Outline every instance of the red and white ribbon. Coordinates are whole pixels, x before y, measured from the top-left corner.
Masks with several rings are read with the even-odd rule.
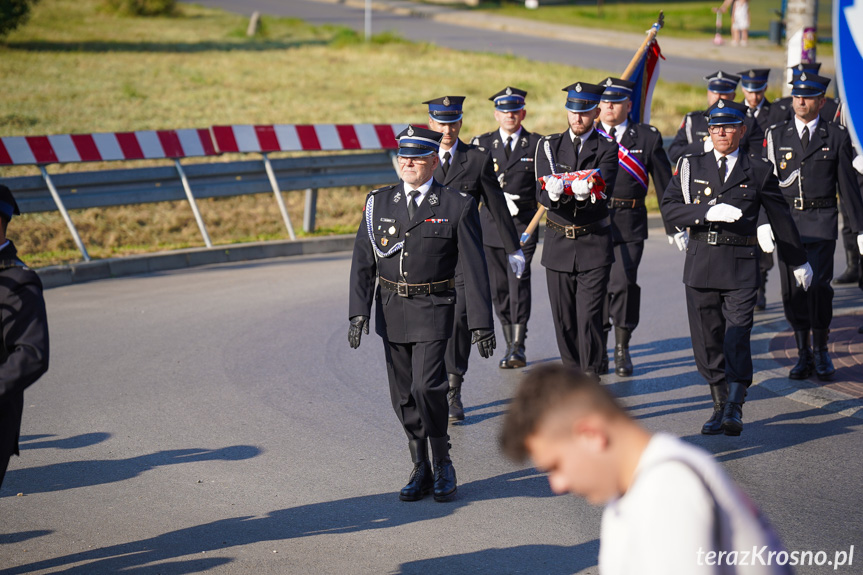
[[[212,156],[217,154],[208,129],[184,129],[180,130],[169,130],[40,136],[0,137],[0,165],[17,165],[148,159]]]
[[[364,124],[342,125],[329,124],[297,125],[277,124],[275,125],[233,125],[212,127],[213,138],[220,153],[244,152],[309,151],[366,150],[397,149],[396,135],[408,124]]]

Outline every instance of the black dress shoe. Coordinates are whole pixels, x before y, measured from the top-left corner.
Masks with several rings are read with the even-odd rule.
[[[742,413],[742,407],[747,391],[747,386],[739,382],[730,382],[729,387],[728,398],[722,415],[721,426],[725,434],[729,436],[739,436],[743,430]]]
[[[431,467],[428,460],[427,440],[423,439],[413,439],[409,441],[409,448],[414,466],[407,484],[400,492],[399,497],[402,501],[416,501],[421,499],[426,495],[433,490],[433,476]]]
[[[434,460],[434,480],[433,484],[434,496],[434,500],[438,502],[446,502],[452,500],[455,496],[457,489],[457,483],[455,471],[451,461],[448,458],[443,460]]]
[[[629,344],[631,335],[631,331],[625,328],[615,327],[615,337],[616,341],[614,359],[615,357],[615,372],[617,376],[624,377],[630,377],[633,373],[633,366],[629,350]]]
[[[722,418],[724,411],[728,393],[728,385],[724,382],[719,384],[710,386],[711,390],[711,394],[714,402],[714,410],[712,415],[702,427],[701,433],[707,435],[717,435],[723,433],[722,424]]]
[[[512,324],[512,345],[510,353],[506,359],[507,367],[512,368],[522,368],[526,366],[525,344],[526,334],[526,324]]]
[[[455,471],[450,458],[449,453],[450,445],[448,436],[428,438],[431,446],[434,475],[434,479],[433,488],[435,501],[442,502],[450,501],[455,496],[457,489],[457,483]]]
[[[819,380],[824,381],[831,381],[835,372],[835,368],[829,355],[828,350],[828,329],[813,329],[813,351],[815,368],[815,372]]]
[[[789,378],[796,380],[806,379],[814,373],[815,369],[815,364],[809,338],[809,330],[798,330],[794,332],[798,350],[798,360],[794,367],[789,371]]]
[[[409,482],[405,486],[400,492],[399,497],[401,501],[418,501],[433,490],[434,482],[432,470],[428,460],[415,464],[410,476]]]

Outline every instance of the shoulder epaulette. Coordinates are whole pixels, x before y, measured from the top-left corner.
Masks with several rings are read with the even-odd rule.
[[[378,194],[378,193],[390,190],[394,188],[400,184],[394,184],[392,185],[386,186],[372,190],[372,191],[368,193],[371,195]]]

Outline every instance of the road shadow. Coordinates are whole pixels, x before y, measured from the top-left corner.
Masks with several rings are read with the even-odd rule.
[[[172,531],[147,539],[80,552],[10,568],[4,571],[4,575],[14,575],[49,569],[52,574],[89,575],[96,573],[163,573],[182,574],[202,572],[214,566],[201,561],[173,562],[168,570],[163,562],[212,551],[229,549],[266,541],[281,541],[324,534],[343,534],[390,528],[453,515],[460,509],[475,502],[520,497],[552,497],[546,477],[532,469],[524,469],[460,485],[456,500],[445,504],[437,503],[430,497],[415,503],[400,502],[395,492],[384,493],[309,504],[273,511],[264,516],[239,516]],[[224,563],[233,558],[221,558]],[[560,551],[554,557],[561,558]]]
[[[0,545],[7,544],[19,543],[54,533],[52,530],[34,530],[32,531],[25,531],[16,533],[0,534]]]
[[[263,452],[256,446],[238,445],[217,449],[203,449],[199,448],[170,450],[125,459],[111,460],[74,461],[7,471],[2,491],[10,493],[24,492],[29,494],[52,492],[117,482],[131,479],[149,470],[166,465],[217,460],[230,461],[238,461],[252,458]]]
[[[408,562],[401,565],[394,575],[424,575],[444,573],[471,573],[488,572],[500,574],[525,573],[548,575],[568,575],[596,565],[599,548],[599,539],[572,546],[546,545],[525,545],[508,548],[492,548],[474,552]]]
[[[19,440],[20,450],[42,449],[46,448],[67,449],[74,449],[92,446],[105,441],[111,437],[111,434],[103,432],[92,432],[62,439],[56,439],[48,441],[36,441],[34,440],[55,437],[54,435],[42,435],[22,436]]]
[[[465,414],[465,420],[458,422],[454,422],[449,425],[458,427],[474,425],[490,419],[503,415],[507,412],[506,408],[486,413],[474,413],[478,411],[495,407],[507,406],[511,401],[511,399],[503,399],[475,406],[469,406],[464,408]]]
[[[797,446],[824,438],[859,432],[863,425],[863,421],[857,419],[839,416],[822,421],[811,421],[812,419],[825,416],[825,412],[818,408],[810,408],[799,411],[780,414],[764,419],[753,421],[746,421],[746,409],[744,404],[744,430],[740,437],[692,435],[681,438],[699,446],[715,455],[717,461],[727,462]]]

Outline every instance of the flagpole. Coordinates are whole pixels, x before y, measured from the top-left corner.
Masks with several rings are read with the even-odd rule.
[[[654,41],[659,29],[663,28],[664,22],[664,12],[660,11],[659,17],[647,32],[647,36],[631,60],[624,72],[621,79],[626,80],[634,73],[635,68],[652,42]],[[520,238],[520,244],[524,245],[538,227],[541,220],[547,210],[545,206],[539,205],[536,213]]]

